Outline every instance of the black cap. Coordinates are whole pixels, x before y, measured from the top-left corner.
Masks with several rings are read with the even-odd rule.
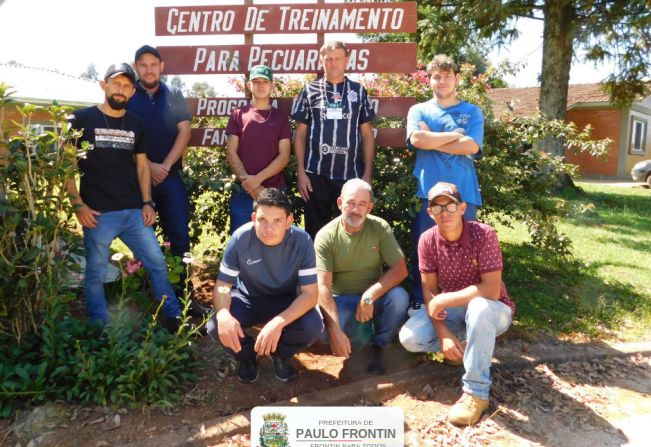
[[[129,64],[125,63],[117,63],[109,66],[104,77],[105,81],[109,79],[119,75],[123,75],[130,79],[135,85],[136,76],[132,68]]]
[[[155,47],[148,45],[144,45],[137,50],[136,49],[134,61],[138,61],[142,55],[148,53],[153,55],[159,59],[159,60],[163,60],[159,52]]]

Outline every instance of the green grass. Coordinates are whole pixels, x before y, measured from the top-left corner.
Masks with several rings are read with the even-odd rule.
[[[574,260],[562,260],[547,257],[526,245],[527,229],[519,223],[512,228],[497,226],[504,253],[505,267],[504,278],[510,293],[517,301],[517,325],[524,329],[541,329],[556,333],[579,333],[591,336],[624,339],[650,338],[651,317],[651,190],[642,187],[628,188],[586,183],[577,183],[584,192],[567,194],[564,198],[570,201],[573,212],[561,221],[558,229],[571,239]]]

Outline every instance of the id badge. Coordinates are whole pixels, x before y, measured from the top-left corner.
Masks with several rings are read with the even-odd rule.
[[[329,103],[327,107],[326,114],[326,118],[329,119],[342,119],[343,117],[343,108],[341,104],[342,103]]]

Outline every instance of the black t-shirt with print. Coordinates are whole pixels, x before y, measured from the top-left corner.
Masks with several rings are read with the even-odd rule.
[[[70,123],[72,128],[84,131],[77,143],[79,148],[84,140],[91,144],[84,157],[77,160],[80,173],[80,195],[85,204],[97,211],[104,212],[138,208],[142,208],[142,199],[138,179],[134,155],[146,152],[144,125],[141,119],[129,111],[122,117],[116,118],[104,114],[96,106],[74,111]]]

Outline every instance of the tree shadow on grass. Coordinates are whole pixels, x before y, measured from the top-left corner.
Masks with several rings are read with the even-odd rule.
[[[505,256],[504,281],[517,306],[516,315],[518,322],[526,327],[540,329],[553,334],[573,332],[580,332],[591,336],[605,335],[599,331],[619,329],[624,318],[631,316],[638,319],[651,314],[651,300],[632,285],[615,281],[606,281],[597,274],[603,263],[592,263],[588,267],[575,260],[544,257],[528,245],[503,243],[502,247]]]

